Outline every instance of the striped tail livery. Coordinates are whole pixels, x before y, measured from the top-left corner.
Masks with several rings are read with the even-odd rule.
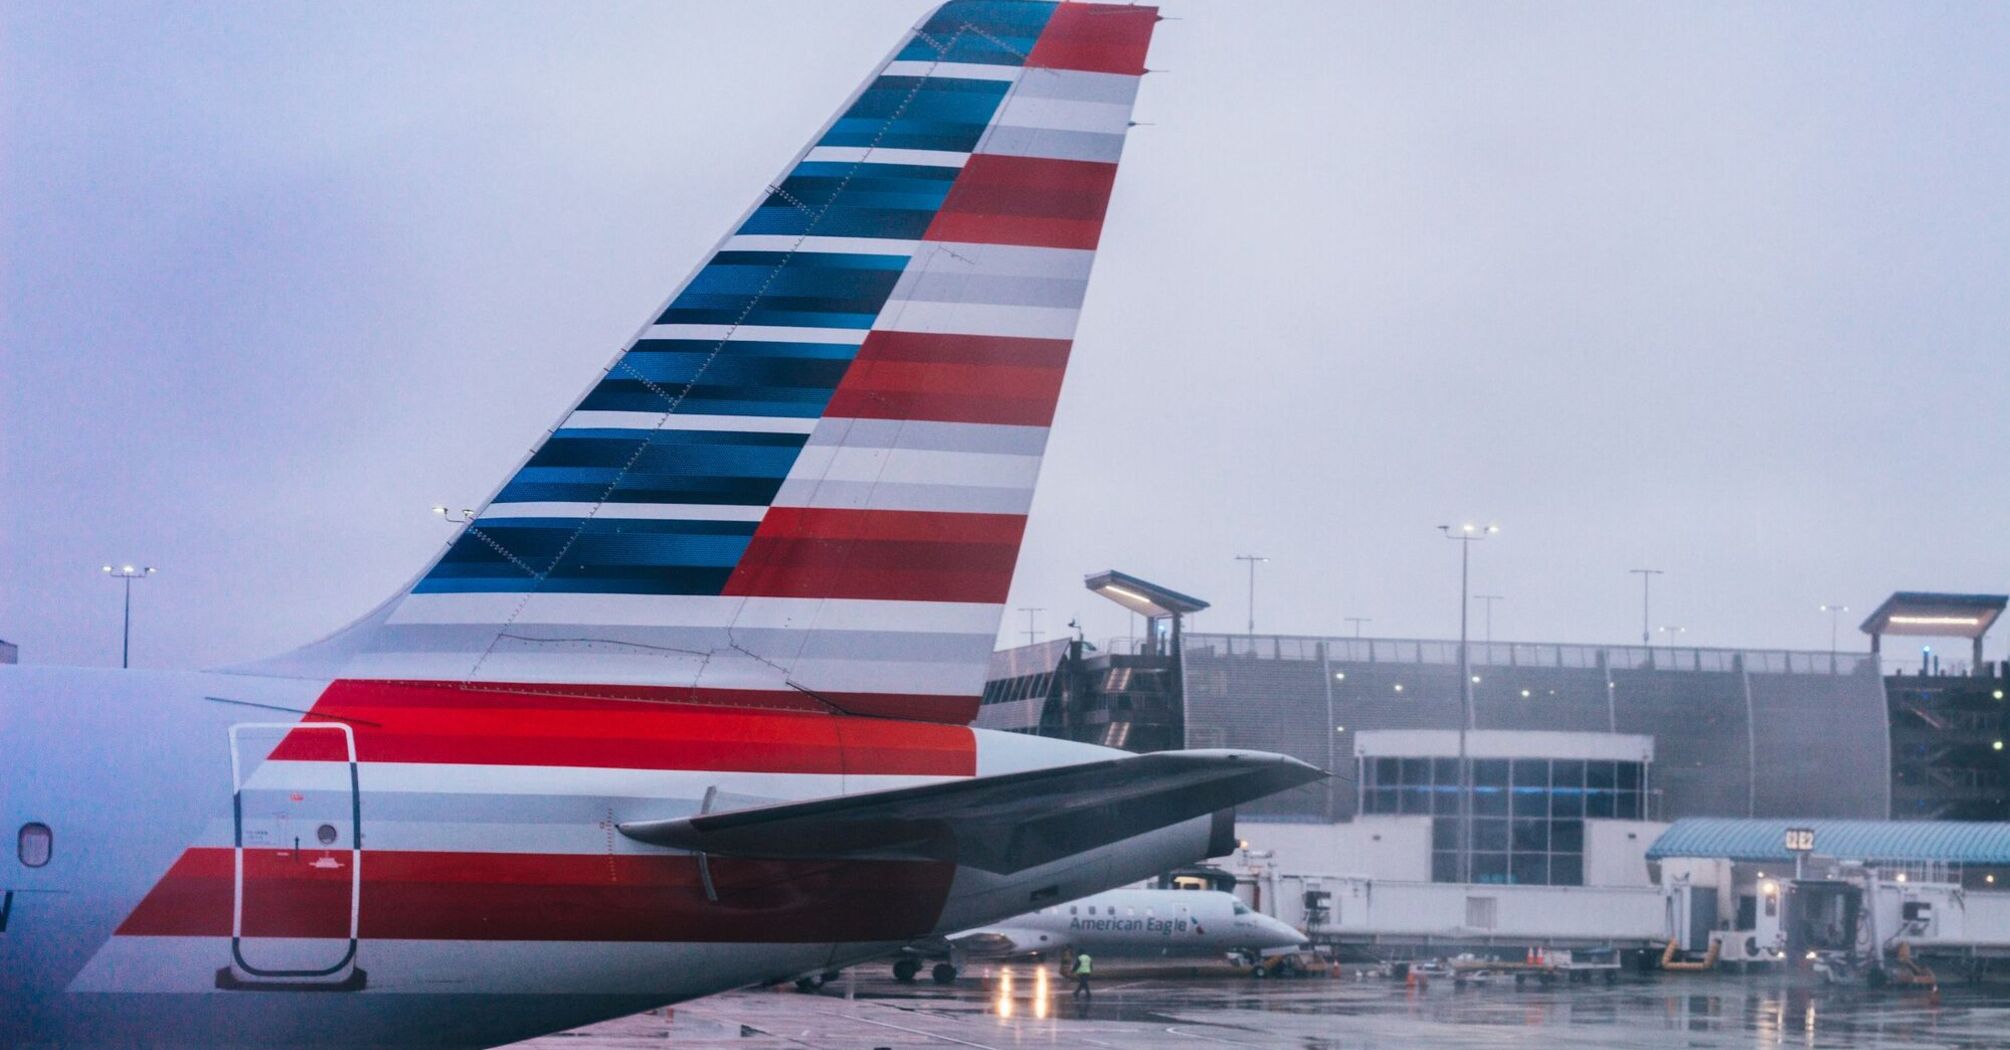
[[[208,673],[0,667],[0,724],[15,760],[0,771],[0,820],[20,844],[0,869],[0,1046],[488,1046],[756,982],[820,972],[1227,851],[1234,805],[1324,775],[1286,757],[1200,750],[1146,755],[971,729],[1157,16],[1153,7],[1020,0],[949,0],[911,30],[413,583],[346,629],[285,656]]]

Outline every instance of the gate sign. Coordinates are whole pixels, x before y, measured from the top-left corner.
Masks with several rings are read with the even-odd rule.
[[[1812,853],[1815,847],[1815,832],[1813,828],[1797,827],[1790,827],[1785,830],[1784,843],[1786,851],[1798,853]]]

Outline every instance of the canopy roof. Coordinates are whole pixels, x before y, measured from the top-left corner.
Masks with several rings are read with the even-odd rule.
[[[1861,625],[1863,632],[1874,635],[1907,635],[1941,637],[1979,638],[1987,631],[2010,603],[2010,596],[1998,595],[1915,592],[1896,592],[1882,603]]]
[[[1809,828],[1815,832],[1814,852],[1823,856],[1870,862],[1939,862],[1979,866],[2010,866],[2010,823],[1686,818],[1675,821],[1649,848],[1645,856],[1650,860],[1677,858],[1729,859],[1734,861],[1791,863],[1794,855],[1784,847],[1787,828]]]
[[[1209,603],[1115,570],[1107,571],[1086,577],[1085,586],[1090,590],[1136,613],[1150,617],[1161,617],[1198,612],[1209,607]]]

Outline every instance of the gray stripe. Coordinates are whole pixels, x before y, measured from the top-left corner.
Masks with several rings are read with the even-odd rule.
[[[920,272],[960,273],[972,276],[1017,276],[1088,280],[1094,260],[1093,251],[994,244],[975,244],[960,242],[921,242],[902,277]]]
[[[1031,488],[1007,488],[879,482],[821,481],[814,479],[791,479],[784,482],[775,499],[776,506],[1024,515],[1029,512],[1032,495]]]
[[[851,448],[879,448],[1021,455],[1042,455],[1049,431],[1042,427],[924,421],[829,418],[820,421],[807,442],[808,446],[835,445]]]
[[[785,664],[800,654],[861,661],[937,662],[987,659],[993,639],[991,635],[880,631],[807,630],[613,625],[512,625],[492,650],[496,653],[576,654],[583,656],[615,652],[631,655],[659,654],[672,663],[746,657],[736,647]],[[467,624],[389,624],[379,630],[369,651],[392,653],[459,653],[487,651],[500,625]]]
[[[1114,104],[1133,106],[1141,78],[1133,75],[1050,69],[1030,70],[1020,78],[1011,96]]]
[[[1068,160],[1114,164],[1120,161],[1125,142],[1125,135],[1092,132],[1021,127],[996,126],[991,129],[979,151],[986,154]]]
[[[1017,276],[985,276],[940,269],[933,273],[903,273],[888,302],[915,301],[1045,307],[1079,309],[1084,298],[1087,284],[1085,279]]]

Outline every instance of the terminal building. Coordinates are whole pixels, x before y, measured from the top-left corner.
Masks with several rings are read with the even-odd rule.
[[[1864,622],[1870,653],[1492,642],[1469,643],[1465,684],[1457,641],[1319,636],[1236,635],[1186,632],[1181,621],[1207,603],[1114,571],[1088,578],[1089,588],[1146,618],[1146,637],[1100,647],[1073,637],[996,653],[977,725],[1145,751],[1184,746],[1252,748],[1289,754],[1336,773],[1322,782],[1245,806],[1238,816],[1269,844],[1307,858],[1346,856],[1350,873],[1395,879],[1565,886],[1647,882],[1644,848],[1669,821],[1696,817],[1795,820],[2010,820],[2010,756],[2004,752],[2006,666],[1981,660],[1981,638],[2005,607],[2004,596],[1896,593]],[[1944,664],[1926,647],[1917,665],[1899,669],[1886,639],[1922,635],[1970,640],[1969,660]],[[1464,684],[1471,687],[1472,731],[1460,734]],[[1473,779],[1462,809],[1460,746]]]

